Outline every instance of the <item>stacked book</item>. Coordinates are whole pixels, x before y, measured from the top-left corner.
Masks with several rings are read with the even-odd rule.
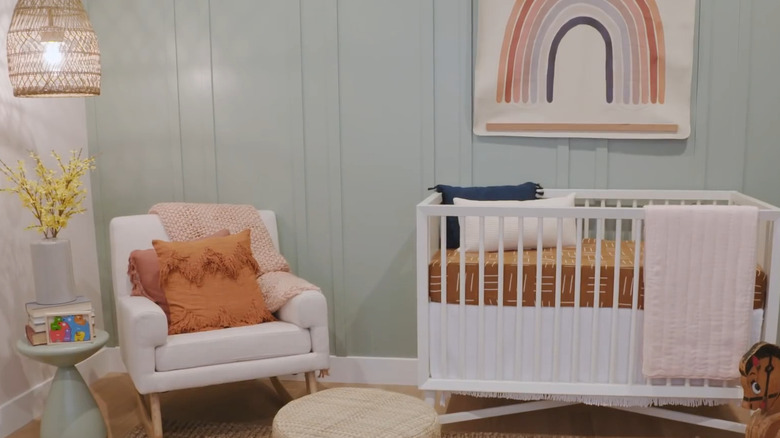
[[[25,327],[26,336],[31,345],[43,345],[57,343],[91,341],[95,332],[94,311],[91,301],[83,296],[78,296],[75,300],[61,304],[46,305],[35,302],[29,302],[25,305],[28,317],[27,323]]]

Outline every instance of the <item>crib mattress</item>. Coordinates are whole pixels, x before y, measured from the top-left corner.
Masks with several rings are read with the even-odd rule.
[[[601,245],[599,294],[598,305],[603,308],[613,308],[616,241],[602,240]],[[632,308],[633,292],[635,249],[634,241],[620,241],[618,308]],[[584,239],[582,245],[582,264],[579,297],[581,307],[594,307],[597,245],[595,239]],[[562,248],[561,261],[561,307],[571,307],[575,305],[576,246]],[[541,307],[555,307],[557,248],[547,248],[542,251],[542,264]],[[522,287],[522,306],[536,306],[537,250],[522,251],[523,276]],[[520,251],[504,251],[503,305],[517,306],[517,268]],[[466,252],[465,257],[465,303],[471,305],[479,304],[479,252]],[[456,248],[446,252],[446,303],[459,304],[460,253]],[[485,252],[485,305],[494,305],[498,304],[498,271],[499,261],[497,252]],[[437,250],[429,264],[429,295],[432,302],[441,302],[441,254]],[[766,298],[767,274],[757,265],[753,309],[762,309]],[[644,294],[643,270],[640,256],[638,309],[643,309]]]

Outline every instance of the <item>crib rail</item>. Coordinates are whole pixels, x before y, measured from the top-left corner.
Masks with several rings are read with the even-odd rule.
[[[643,397],[656,400],[683,398],[732,399],[742,396],[736,383],[698,379],[645,379],[641,372],[641,247],[643,239],[644,205],[663,204],[696,205],[754,205],[759,207],[759,259],[768,273],[780,269],[780,257],[772,257],[773,248],[780,248],[780,209],[733,191],[576,190],[576,207],[470,206],[440,205],[442,195],[434,193],[417,206],[418,378],[420,389],[519,395],[542,394],[565,397]],[[769,276],[766,305],[761,337],[773,343],[777,337],[780,284]],[[451,285],[447,275],[446,216],[461,218],[461,247],[449,256],[457,257],[457,284]],[[429,263],[438,250],[440,303],[432,303],[429,297]],[[469,253],[478,253],[477,272],[469,277],[466,265],[466,243],[473,245]],[[476,302],[467,304],[467,281],[476,282]],[[562,272],[562,257],[574,257],[574,274]],[[523,265],[522,249],[535,252],[532,269]],[[518,260],[510,273],[505,262],[516,247]],[[546,190],[546,197],[559,197],[574,192],[570,190]],[[497,239],[486,240],[486,228],[497,229]],[[497,273],[486,273],[486,259],[492,253],[489,264]],[[583,289],[591,291],[587,307],[583,301]],[[574,254],[564,255],[563,247],[573,245]],[[582,260],[592,263],[586,276]],[[583,244],[587,237],[593,244],[586,249]],[[630,303],[621,297],[622,293],[630,296]],[[545,248],[555,249],[551,254],[545,253]],[[455,288],[456,297],[447,292]]]

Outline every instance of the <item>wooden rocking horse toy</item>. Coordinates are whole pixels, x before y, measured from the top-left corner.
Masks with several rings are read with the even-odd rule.
[[[758,342],[742,358],[740,362],[741,385],[743,389],[743,407],[748,409],[755,410],[746,428],[746,438],[780,438],[780,403],[778,399],[780,395],[780,347],[764,342]]]

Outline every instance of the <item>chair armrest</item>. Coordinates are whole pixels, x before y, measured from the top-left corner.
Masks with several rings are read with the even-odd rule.
[[[167,342],[168,333],[167,318],[160,307],[145,297],[133,296],[118,296],[116,304],[120,351],[123,362],[137,390],[143,394],[154,392],[151,388],[151,377],[155,372],[156,368],[155,349]]]
[[[322,368],[328,368],[329,350],[329,343],[328,320],[327,303],[323,294],[319,291],[310,290],[301,293],[291,299],[277,311],[277,316],[280,320],[294,324],[311,332],[312,352],[318,353],[324,357]]]
[[[319,326],[328,326],[327,302],[323,294],[319,291],[310,290],[303,292],[289,300],[277,311],[277,316],[280,320],[291,323],[306,329]]]
[[[162,309],[156,304],[147,298],[138,296],[123,296],[117,297],[118,327],[122,338],[133,345],[153,348],[166,344],[168,333],[167,319]]]

